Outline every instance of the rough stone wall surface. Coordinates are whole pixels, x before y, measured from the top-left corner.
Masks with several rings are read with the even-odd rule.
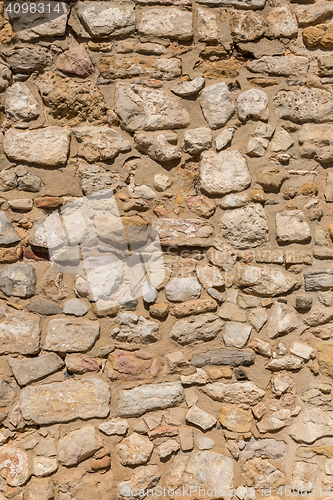
[[[0,500],[137,500],[152,490],[148,498],[174,498],[189,499],[251,498],[251,489],[272,488],[268,496],[287,498],[292,488],[319,500],[333,484],[333,205],[333,1],[241,0],[111,0],[63,4],[64,13],[53,20],[29,25],[29,16],[16,16],[13,23],[0,3],[0,89],[1,93],[0,220]],[[146,284],[136,300],[112,301],[118,285],[117,268],[105,276],[97,273],[99,304],[83,272],[75,272],[80,256],[77,245],[87,236],[79,218],[71,217],[70,245],[63,249],[59,227],[54,227],[51,246],[46,233],[47,219],[73,201],[112,188],[124,226],[154,227],[162,244],[165,280],[156,287]],[[95,233],[95,259],[104,259],[106,242],[120,237],[104,210],[91,218]],[[50,246],[59,268],[50,263]]]

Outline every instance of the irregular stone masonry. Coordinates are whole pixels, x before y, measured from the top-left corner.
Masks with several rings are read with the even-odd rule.
[[[83,1],[62,3],[62,12],[51,21],[45,13],[34,24],[32,15],[17,14],[11,19],[0,1],[0,75],[2,148],[0,162],[0,500],[119,500],[144,498],[149,488],[162,488],[146,498],[160,498],[164,488],[178,490],[181,500],[253,499],[243,488],[270,489],[273,498],[288,498],[288,486],[319,500],[333,483],[333,222],[332,218],[333,186],[333,3],[329,1],[209,0],[137,0]],[[141,272],[143,260],[147,267],[149,282]]]

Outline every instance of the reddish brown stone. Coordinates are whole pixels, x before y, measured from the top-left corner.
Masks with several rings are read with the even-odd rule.
[[[23,254],[23,250],[21,246],[20,247],[5,249],[0,249],[0,262],[3,263],[13,263],[17,262],[21,258]]]
[[[156,354],[152,354],[148,352],[140,350],[141,351],[132,352],[117,350],[108,356],[109,363],[108,368],[108,374],[111,380],[115,380],[119,379],[124,380],[142,380],[149,379],[156,374],[159,370],[156,370],[156,362],[159,366],[159,356]]]
[[[171,212],[162,205],[159,205],[155,207],[153,211],[154,211],[155,215],[159,216],[157,217],[162,217],[166,216]]]
[[[58,197],[43,197],[41,198],[35,198],[34,203],[34,205],[38,208],[48,208],[46,209],[52,208],[56,208],[60,206],[61,206],[61,199]]]
[[[103,458],[97,459],[95,458],[91,459],[90,465],[92,470],[98,470],[108,468],[111,466],[111,460],[110,456],[104,456]]]

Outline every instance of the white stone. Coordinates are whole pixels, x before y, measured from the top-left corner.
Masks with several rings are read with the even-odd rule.
[[[291,211],[277,213],[276,216],[277,238],[279,242],[286,243],[298,243],[306,241],[311,238],[311,231],[309,226],[305,219],[304,214],[302,210],[289,210]]]
[[[159,8],[149,9],[141,12],[140,20],[137,25],[137,29],[140,35],[150,36],[167,37],[172,39],[187,40],[191,39],[193,34],[192,21],[192,13],[187,11],[181,10],[175,7],[161,7]]]
[[[217,16],[215,11],[207,10],[209,9],[198,8],[197,15],[197,26],[199,37],[199,41],[212,42],[217,42],[219,38],[219,30]]]
[[[212,143],[212,134],[211,129],[205,127],[201,127],[196,129],[186,130],[184,134],[184,151],[192,155],[196,155],[201,153],[201,152],[210,148]]]
[[[45,340],[44,349],[63,353],[68,352],[84,352],[90,349],[98,338],[100,329],[99,322],[85,319],[78,319],[56,318],[49,321]]]
[[[226,330],[224,334],[223,333],[223,338],[224,342],[227,347],[234,347],[241,348],[245,346],[249,338],[251,331],[252,327],[241,323],[231,322],[226,323]]]
[[[294,463],[290,485],[291,489],[292,487],[294,491],[305,491],[309,492],[314,489],[317,477],[318,469],[318,464],[300,461]]]
[[[289,348],[290,352],[295,355],[300,357],[305,360],[309,360],[313,356],[315,351],[314,350],[311,346],[302,342],[294,341]]]
[[[201,287],[199,283],[196,278],[175,278],[168,283],[165,288],[165,293],[167,299],[173,302],[180,302],[191,299],[199,298],[201,293]]]
[[[50,475],[55,472],[58,468],[58,463],[56,459],[55,458],[43,457],[34,457],[33,459],[32,470],[34,475],[38,477],[45,477]]]
[[[156,174],[154,177],[154,188],[158,191],[162,192],[169,188],[170,187],[172,183],[168,175],[164,174]]]
[[[227,86],[224,82],[208,86],[202,92],[200,98],[200,103],[203,114],[209,126],[214,129],[224,126],[234,113],[235,111],[235,106],[231,94]]]
[[[20,82],[16,82],[6,91],[5,104],[5,112],[6,118],[9,122],[26,121],[36,119],[40,113],[39,103],[25,83]]]
[[[246,207],[224,212],[221,218],[221,231],[223,236],[227,239],[230,244],[236,248],[250,248],[259,246],[269,241],[267,219],[264,208],[259,204],[249,204]]]
[[[8,306],[3,302],[0,305],[1,320],[0,325],[0,354],[18,353],[24,355],[29,355],[38,353],[40,340],[40,326],[39,328],[40,319],[37,315],[29,313],[24,310],[20,311]]]
[[[268,108],[268,98],[265,92],[257,89],[251,89],[240,94],[237,99],[237,106],[239,118],[243,120],[250,118],[261,120],[267,120],[269,115]]]
[[[324,411],[318,408],[314,408],[312,409],[304,409],[293,422],[289,430],[290,436],[297,442],[311,444],[319,438],[333,436],[333,420],[331,414]]]
[[[90,457],[98,450],[102,447],[102,442],[97,434],[95,427],[89,424],[71,432],[70,432],[63,437],[59,441],[58,457],[59,461],[62,465],[70,466],[75,465],[84,460]]]
[[[127,35],[131,33],[135,30],[135,15],[134,11],[135,5],[132,1],[115,2],[111,1],[103,2],[87,1],[89,2],[79,2],[77,6],[77,12],[79,17],[90,34],[94,37],[116,36],[123,35]]]
[[[196,447],[200,450],[208,450],[214,447],[215,443],[214,440],[207,437],[199,431],[195,431],[194,434],[194,440]]]
[[[81,125],[72,129],[73,134],[79,143],[78,155],[84,158],[89,162],[102,161],[109,160],[115,157],[118,153],[130,151],[131,145],[129,141],[124,139],[122,135],[118,131],[106,126]]]
[[[193,405],[187,413],[186,416],[186,420],[189,422],[194,424],[198,426],[203,430],[207,430],[211,428],[216,424],[217,420],[214,416],[207,412],[201,409],[194,405]]]
[[[252,309],[248,319],[249,323],[258,331],[260,331],[264,324],[267,322],[268,316],[266,309],[262,307],[257,307],[259,308]]]
[[[282,37],[291,38],[298,34],[298,28],[295,16],[292,13],[289,6],[285,5],[286,6],[276,7],[271,9],[266,18],[267,22],[267,33],[268,37],[277,38]]]
[[[109,436],[112,435],[125,435],[129,427],[129,425],[126,420],[118,418],[117,418],[112,419],[112,420],[101,423],[98,428],[100,431]]]
[[[215,140],[216,150],[219,151],[226,147],[232,140],[233,137],[236,130],[235,128],[231,127],[222,130]]]
[[[266,152],[269,142],[268,140],[262,137],[251,137],[249,140],[247,147],[247,153],[250,155],[259,157],[263,156]]]
[[[299,324],[298,315],[296,311],[293,307],[283,303],[277,302],[272,306],[271,312],[267,326],[269,337],[273,339],[279,336],[285,335],[289,333],[297,328]]]
[[[212,151],[203,152],[201,156],[200,169],[200,181],[201,189],[210,194],[224,195],[229,193],[242,191],[250,185],[251,179],[246,160],[238,150],[227,150],[216,154]]]
[[[205,84],[205,78],[201,77],[197,77],[190,81],[185,81],[180,83],[175,87],[171,89],[172,92],[179,96],[184,97],[188,97],[198,93],[204,86]]]
[[[293,139],[287,131],[283,129],[279,129],[281,130],[276,130],[273,138],[271,142],[271,150],[274,152],[279,152],[284,151],[291,147],[294,143]]]
[[[227,384],[220,382],[216,382],[207,385],[201,389],[205,393],[213,399],[225,403],[255,405],[265,396],[265,391],[256,386],[253,382],[248,381],[246,382],[239,382]]]
[[[295,287],[297,281],[294,275],[278,268],[261,268],[253,265],[249,266],[240,264],[237,271],[235,281],[235,285],[246,288],[247,290],[259,295],[268,297],[283,294]]]
[[[173,453],[176,453],[180,448],[180,446],[178,442],[174,439],[168,439],[161,444],[157,447],[157,451],[160,458],[165,458],[169,456]]]

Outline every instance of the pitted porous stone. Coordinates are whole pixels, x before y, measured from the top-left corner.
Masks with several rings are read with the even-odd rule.
[[[252,204],[243,208],[239,208],[234,210],[223,213],[221,220],[221,231],[223,235],[233,247],[242,249],[245,248],[257,247],[269,241],[267,219],[264,208],[258,204]]]
[[[15,353],[26,354],[35,354],[39,351],[40,335],[40,329],[39,324],[40,320],[38,316],[24,311],[19,311],[5,305],[5,303],[0,303],[0,354],[7,354]]]
[[[287,119],[297,122],[311,122],[320,123],[333,120],[333,104],[331,92],[325,90],[313,88],[302,88],[304,89],[293,91],[279,91],[274,99],[275,105],[275,111],[278,118]]]
[[[96,418],[104,418],[108,416],[109,412],[109,406],[111,395],[110,389],[108,384],[97,378],[92,378],[81,380],[69,380],[62,382],[56,382],[48,384],[44,384],[23,388],[20,397],[20,407],[23,417],[26,421],[38,424],[51,424],[63,422],[69,422],[79,418],[85,420]]]
[[[79,2],[77,5],[77,14],[92,37],[101,37],[127,35],[131,33],[135,30],[135,11],[134,13],[135,4],[130,1],[123,1],[119,2],[107,1],[99,2],[90,1],[86,2]]]
[[[169,408],[177,405],[183,400],[183,390],[182,385],[178,382],[167,382],[167,383],[143,385],[130,390],[120,390],[120,397],[117,409],[117,414],[122,417],[137,417],[149,411]]]
[[[249,118],[252,118],[260,120],[268,120],[269,115],[268,108],[268,98],[266,93],[260,90],[255,89],[251,89],[244,92],[238,96],[237,101],[238,115],[241,120],[245,120]]]
[[[235,112],[235,106],[230,92],[226,84],[224,82],[208,86],[202,92],[200,98],[200,103],[203,114],[209,126],[213,129],[223,127]]]

